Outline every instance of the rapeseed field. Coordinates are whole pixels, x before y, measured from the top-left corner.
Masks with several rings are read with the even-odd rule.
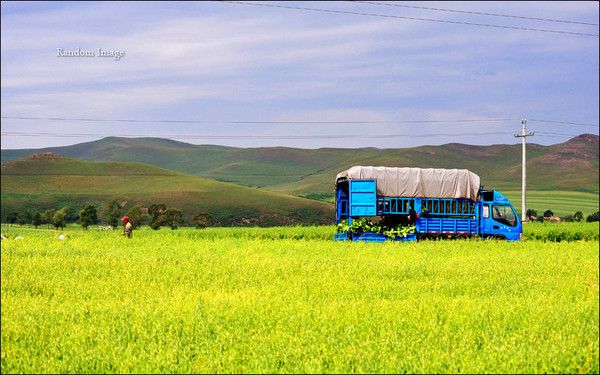
[[[527,240],[515,243],[496,241],[431,241],[377,244],[332,242],[332,227],[137,230],[129,241],[117,231],[67,230],[66,241],[56,239],[61,232],[2,226],[2,232],[11,238],[2,241],[1,276],[2,324],[1,373],[415,373],[598,373],[599,255],[597,226],[586,236],[569,235],[558,242],[544,240],[545,226],[534,227]]]

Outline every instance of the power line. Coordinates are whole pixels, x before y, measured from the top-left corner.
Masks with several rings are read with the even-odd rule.
[[[537,134],[535,135],[541,137],[546,138],[563,139],[566,137],[568,137],[570,136],[565,135],[553,135],[541,134]],[[574,137],[575,136],[571,136],[570,137]]]
[[[553,132],[542,131],[540,132],[536,132],[536,136],[538,136],[548,138],[560,138],[562,139],[566,137],[571,138],[578,136],[582,134],[569,134],[565,133]]]
[[[193,124],[337,124],[341,125],[356,124],[426,124],[430,123],[434,124],[453,123],[471,123],[492,122],[501,122],[516,121],[516,118],[465,119],[425,120],[370,120],[338,121],[318,120],[304,121],[300,120],[294,121],[284,121],[274,120],[270,121],[234,120],[229,121],[217,120],[213,121],[209,120],[155,120],[133,119],[117,119],[95,118],[71,117],[44,117],[22,116],[1,116],[0,119],[15,120],[52,121],[94,122],[114,122],[137,123],[160,123]],[[528,118],[529,122],[551,123],[591,127],[598,127],[598,124],[586,123],[582,123]]]
[[[530,28],[515,26],[488,24],[476,23],[460,21],[455,21],[434,19],[403,16],[379,14],[372,13],[348,11],[317,8],[313,8],[294,6],[247,2],[231,1],[219,1],[219,3],[225,3],[252,6],[257,6],[298,10],[307,11],[322,12],[340,14],[348,14],[364,16],[388,18],[421,21],[445,23],[474,26],[497,28],[527,31],[541,32],[561,34],[583,36],[591,36],[598,37],[598,34],[545,29]]]
[[[418,6],[401,4],[393,4],[380,2],[370,1],[350,1],[356,3],[360,3],[376,5],[380,5],[405,8],[418,9],[449,12],[489,16],[521,19],[551,22],[574,24],[593,26],[598,26],[598,23],[592,23],[576,21],[544,18],[533,17],[513,15],[502,14],[472,11],[461,10],[444,8],[438,8]]]
[[[413,138],[448,136],[462,136],[508,135],[508,132],[455,133],[435,133],[414,135],[404,134],[386,134],[374,135],[352,134],[309,135],[206,135],[184,134],[162,134],[158,135],[136,134],[114,134],[116,135],[93,133],[68,133],[46,132],[15,132],[7,131],[0,134],[7,136],[40,137],[56,137],[60,138],[85,137],[159,137],[198,139],[299,139],[351,139],[355,138],[362,139],[373,139],[400,138],[404,137]],[[544,132],[536,133],[544,136],[573,137],[579,136],[579,134],[572,134],[549,132]]]
[[[553,132],[537,132],[538,134],[547,135],[567,136],[571,136],[573,137],[577,136],[577,135],[561,133]]]
[[[166,123],[189,124],[338,124],[342,125],[347,124],[404,124],[449,123],[469,123],[496,122],[515,121],[515,119],[506,118],[486,119],[469,119],[435,120],[393,120],[371,121],[367,120],[363,121],[278,121],[220,121],[194,120],[153,120],[131,119],[112,119],[90,118],[45,117],[15,116],[1,116],[2,119],[19,120],[65,121],[86,122],[116,122],[139,123]]]
[[[373,135],[353,134],[311,135],[204,135],[182,134],[162,134],[153,136],[145,134],[120,134],[112,135],[93,133],[67,133],[45,132],[13,132],[8,131],[0,133],[4,136],[29,137],[55,137],[59,138],[86,137],[149,137],[197,139],[276,139],[283,140],[287,139],[291,140],[296,139],[370,139],[403,138],[417,138],[428,137],[451,136],[462,136],[505,135],[508,132],[458,133],[439,133],[412,135],[413,134],[387,134]]]
[[[133,119],[118,119],[96,118],[72,117],[44,117],[22,116],[1,116],[0,119],[11,120],[42,121],[75,122],[109,122],[126,123],[177,124],[217,124],[232,125],[290,124],[319,125],[326,124],[337,125],[370,124],[443,124],[456,123],[466,125],[475,125],[486,122],[505,122],[516,121],[516,118],[464,119],[426,120],[374,120],[338,121],[316,120],[304,121],[300,120],[294,121],[289,120],[285,121],[274,120],[270,121],[233,120],[229,121],[215,120],[217,121],[203,120],[155,120]],[[528,119],[529,122],[550,123],[599,128],[598,124],[570,122],[553,120],[535,119]]]
[[[579,126],[598,127],[598,124],[584,123],[567,122],[561,121],[548,120],[536,119],[528,119],[528,121],[538,122],[545,123],[552,123],[563,124]]]

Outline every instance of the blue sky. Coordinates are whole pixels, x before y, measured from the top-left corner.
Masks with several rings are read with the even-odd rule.
[[[529,118],[528,129],[539,132],[530,142],[553,145],[581,132],[598,134],[599,68],[598,37],[314,11],[213,2],[1,2],[1,107],[2,111],[2,149],[67,145],[117,135],[168,137],[196,144],[219,144],[246,147],[270,146],[315,147],[403,147],[454,142],[477,144],[518,143],[512,134],[520,128],[520,118]],[[353,2],[261,2],[257,3],[529,28],[598,34],[598,26],[438,11]],[[598,2],[399,2],[395,4],[556,19],[599,24]],[[92,57],[57,57],[58,50],[125,50],[123,59]],[[135,119],[139,122],[20,120],[10,117],[114,119]],[[144,123],[148,120],[192,120],[200,123]],[[237,121],[312,122],[316,123],[241,124]],[[575,123],[579,125],[534,120]]]

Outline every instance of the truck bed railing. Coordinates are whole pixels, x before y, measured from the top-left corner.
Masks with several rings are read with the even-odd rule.
[[[473,201],[465,199],[439,198],[421,198],[421,207],[426,213],[427,216],[476,216],[475,204]]]
[[[467,199],[439,198],[410,198],[388,197],[377,196],[377,215],[396,214],[408,214],[411,206],[416,209],[420,205],[414,205],[420,201],[421,212],[425,212],[429,216],[444,216],[467,217],[472,217],[476,215],[475,203]]]
[[[435,234],[466,235],[478,235],[478,219],[462,218],[420,218],[416,224],[418,233],[427,234]]]
[[[408,214],[410,206],[414,207],[414,198],[403,198],[387,197],[383,197],[379,196],[377,199],[377,215],[392,214]]]
[[[349,203],[348,199],[341,199],[337,201],[337,212],[342,216],[348,216],[348,209]]]

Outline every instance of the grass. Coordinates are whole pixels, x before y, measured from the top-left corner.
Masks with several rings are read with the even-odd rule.
[[[599,210],[599,195],[594,193],[563,191],[531,191],[527,190],[527,208],[537,209],[538,215],[542,216],[545,211],[549,209],[559,216],[572,215],[578,211],[582,211],[586,216]],[[501,191],[501,193],[507,197],[520,214],[521,208],[521,191]]]
[[[322,202],[220,182],[209,179],[186,175],[138,163],[110,163],[82,161],[65,158],[12,161],[2,165],[2,202],[1,213],[3,218],[12,211],[59,209],[66,204],[80,210],[85,204],[107,205],[113,198],[127,202],[127,209],[137,203],[145,207],[155,203],[163,203],[170,207],[181,208],[188,222],[198,213],[209,213],[219,222],[224,224],[235,218],[244,218],[257,225],[276,225],[300,223],[328,223],[334,216],[332,205]]]
[[[488,241],[437,241],[408,244],[333,243],[328,227],[256,229],[162,230],[137,230],[129,241],[116,232],[68,230],[70,238],[63,242],[56,239],[57,231],[2,227],[2,233],[21,234],[25,239],[2,241],[2,344],[1,369],[3,373],[156,373],[340,373],[417,373],[598,373],[598,240],[555,243],[531,240],[515,243]],[[303,232],[309,233],[300,241],[293,239]]]
[[[193,175],[203,176],[254,187],[259,187],[295,195],[330,193],[336,174],[354,165],[365,165],[399,167],[444,168],[466,168],[480,175],[481,181],[486,187],[504,190],[516,190],[520,188],[521,172],[521,144],[476,146],[455,143],[437,146],[424,146],[401,149],[380,149],[372,148],[336,149],[332,148],[304,149],[281,147],[257,148],[239,148],[209,145],[194,145],[154,138],[123,138],[112,137],[77,145],[43,149],[79,159],[147,163]],[[598,193],[598,141],[597,136],[575,138],[563,143],[549,146],[530,144],[528,148],[528,187],[533,190],[571,190]],[[41,151],[31,150],[1,150],[2,161],[11,160]]]

